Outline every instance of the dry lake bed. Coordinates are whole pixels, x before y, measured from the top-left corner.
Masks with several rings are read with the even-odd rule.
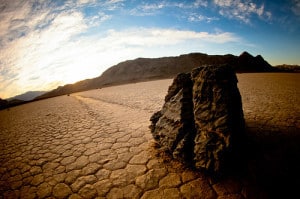
[[[154,81],[103,88],[39,101],[0,111],[0,199],[5,198],[220,198],[266,198],[283,197],[287,198],[293,194],[299,194],[300,140],[300,74],[286,73],[247,73],[238,75],[238,85],[242,97],[244,114],[246,122],[248,138],[243,162],[240,166],[239,171],[232,171],[221,177],[213,177],[202,172],[191,170],[161,154],[156,151],[149,128],[151,115],[160,109],[163,104],[168,87],[171,83],[172,79]]]

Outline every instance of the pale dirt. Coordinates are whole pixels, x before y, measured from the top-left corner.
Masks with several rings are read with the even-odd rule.
[[[131,84],[100,89],[39,101],[0,111],[0,198],[145,198],[261,198],[286,197],[297,192],[296,187],[299,174],[300,141],[299,137],[300,121],[300,74],[290,74],[286,73],[274,74],[270,73],[260,74],[238,74],[239,81],[238,86],[242,96],[244,113],[247,126],[248,141],[245,157],[246,162],[241,171],[230,173],[220,178],[215,178],[198,171],[193,171],[157,152],[154,146],[152,137],[148,127],[150,123],[149,119],[153,113],[159,110],[163,104],[168,87],[173,80],[163,80]]]

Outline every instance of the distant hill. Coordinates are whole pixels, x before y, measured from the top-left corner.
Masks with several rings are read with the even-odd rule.
[[[16,106],[27,103],[29,101],[17,100],[19,99],[14,99],[10,101],[6,100],[4,100],[0,98],[0,110],[7,108]]]
[[[3,109],[16,106],[27,103],[33,100],[37,97],[41,95],[46,93],[46,91],[30,91],[23,94],[19,95],[18,95],[14,97],[10,98],[4,100],[0,98],[0,110]]]
[[[14,97],[7,99],[8,101],[17,100],[26,101],[30,101],[32,100],[38,96],[42,95],[47,92],[45,91],[29,91],[20,95],[18,95]]]
[[[259,55],[255,57],[247,52],[243,52],[240,56],[235,56],[230,54],[224,55],[209,55],[201,53],[194,53],[182,55],[174,57],[150,58],[140,58],[122,62],[108,69],[100,76],[93,79],[89,79],[78,82],[74,84],[70,84],[63,86],[57,88],[36,98],[36,99],[40,99],[62,95],[101,87],[140,81],[170,78],[174,78],[179,73],[191,71],[194,68],[203,65],[230,64],[234,68],[236,72],[265,72],[276,71],[276,68],[273,67]]]
[[[300,66],[298,65],[292,65],[282,64],[284,65],[280,65],[274,66],[281,71],[286,72],[298,72],[299,74],[300,70]]]

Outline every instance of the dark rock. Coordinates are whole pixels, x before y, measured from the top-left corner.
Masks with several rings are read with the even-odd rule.
[[[193,121],[192,87],[193,85],[191,79],[190,74],[180,73],[174,80],[172,84],[169,88],[167,96],[165,98],[165,103],[161,111],[157,112],[151,118],[152,125],[150,127],[152,133],[154,138],[159,144],[163,150],[171,153],[175,157],[186,159],[189,159],[191,153],[184,153],[189,145],[185,142],[191,140],[188,138],[194,134]]]
[[[247,52],[243,52],[236,60],[234,64],[234,67],[236,71],[241,72],[271,72],[276,71],[276,69],[270,65],[267,61],[265,61],[261,55],[257,55],[256,57],[253,56]]]
[[[240,93],[237,87],[237,78],[232,68],[228,66],[224,65],[222,66],[215,66],[198,68],[192,71],[192,78],[194,83],[193,88],[193,94],[194,116],[196,133],[194,151],[194,159],[196,168],[204,168],[208,170],[219,171],[231,154],[233,148],[236,144],[234,143],[241,141],[241,137],[244,132],[244,120]]]
[[[226,162],[233,155],[232,152],[236,151],[235,146],[241,139],[244,132],[244,121],[240,94],[237,87],[237,79],[232,67],[225,65],[220,66],[213,66],[201,67],[193,70],[192,73],[183,73],[178,75],[174,80],[168,91],[162,110],[154,114],[150,119],[152,123],[150,127],[153,136],[160,146],[162,150],[169,152],[173,157],[184,161],[188,164],[192,164],[195,168],[216,172],[222,169]]]

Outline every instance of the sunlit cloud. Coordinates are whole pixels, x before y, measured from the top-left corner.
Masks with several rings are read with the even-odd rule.
[[[30,81],[34,80],[37,84],[33,84],[31,89],[38,88],[49,88],[49,84],[53,82],[65,83],[72,83],[81,79],[93,77],[100,75],[107,67],[117,63],[129,57],[133,58],[140,53],[142,53],[142,49],[144,48],[174,45],[191,40],[195,42],[207,41],[217,43],[235,42],[239,40],[233,33],[211,33],[205,32],[183,31],[172,29],[152,29],[138,28],[121,31],[109,30],[105,36],[101,37],[74,37],[79,33],[87,28],[82,17],[78,12],[73,14],[58,16],[53,23],[53,25],[39,34],[35,33],[29,35],[11,44],[10,48],[10,52],[17,55],[5,65],[9,67],[12,74],[16,74],[18,79],[17,84],[11,86],[7,85],[1,90],[8,90],[15,86],[27,85]],[[4,60],[14,56],[9,53]]]
[[[22,85],[32,85],[25,88],[32,90],[51,89],[50,85],[56,86],[60,84],[72,83],[82,79],[94,77],[98,76],[108,67],[129,58],[134,58],[138,55],[143,55],[143,48],[152,48],[169,46],[173,46],[190,41],[194,43],[209,42],[215,43],[238,42],[239,38],[233,34],[228,32],[220,33],[215,33],[188,31],[172,29],[146,28],[133,28],[120,31],[111,29],[104,34],[100,36],[95,35],[91,37],[81,36],[80,34],[88,29],[88,23],[80,12],[73,12],[71,13],[63,12],[52,21],[51,25],[44,29],[35,31],[10,43],[7,47],[5,53],[1,56],[1,60],[10,60],[5,64],[9,69],[10,73],[14,74],[18,80],[11,85],[6,84],[1,90],[1,94],[6,93],[16,87],[21,90]],[[7,82],[4,78],[2,81]]]
[[[108,39],[114,40],[118,45],[123,44],[130,45],[143,46],[147,46],[172,45],[189,40],[207,41],[215,43],[237,42],[240,39],[233,34],[228,32],[222,33],[214,33],[202,32],[188,31],[172,29],[150,29],[141,28],[137,29],[133,29],[127,30],[121,32],[117,32],[111,29]]]
[[[273,14],[268,10],[266,2],[260,4],[250,0],[216,0],[212,1],[204,0],[181,1],[177,0],[151,1],[99,0],[68,0],[64,1],[46,0],[20,0],[16,1],[0,0],[0,97],[5,98],[20,94],[29,90],[49,90],[68,83],[72,83],[81,80],[98,76],[109,67],[123,61],[140,57],[154,57],[171,56],[193,52],[218,53],[230,53],[239,51],[243,48],[259,48],[260,44],[246,39],[230,26],[234,22],[249,28],[255,20],[265,21],[271,18]],[[292,0],[294,7],[287,10],[297,16],[299,8],[299,0]]]
[[[94,43],[91,41],[86,43],[79,35],[86,32],[89,28],[98,26],[105,21],[111,19],[111,16],[102,11],[90,17],[85,17],[80,9],[82,4],[88,4],[93,7],[98,3],[103,3],[102,10],[110,10],[114,9],[116,4],[119,5],[122,1],[118,0],[114,0],[98,2],[94,0],[88,0],[68,1],[64,4],[58,5],[49,0],[35,2],[33,1],[19,0],[21,1],[0,1],[0,20],[1,24],[0,29],[0,97],[8,97],[27,90],[48,90],[56,86],[77,81],[84,78],[98,76],[100,71],[99,68],[99,60],[95,62],[99,55],[95,56],[96,52],[89,54],[89,52]],[[89,57],[85,57],[88,53]]]

